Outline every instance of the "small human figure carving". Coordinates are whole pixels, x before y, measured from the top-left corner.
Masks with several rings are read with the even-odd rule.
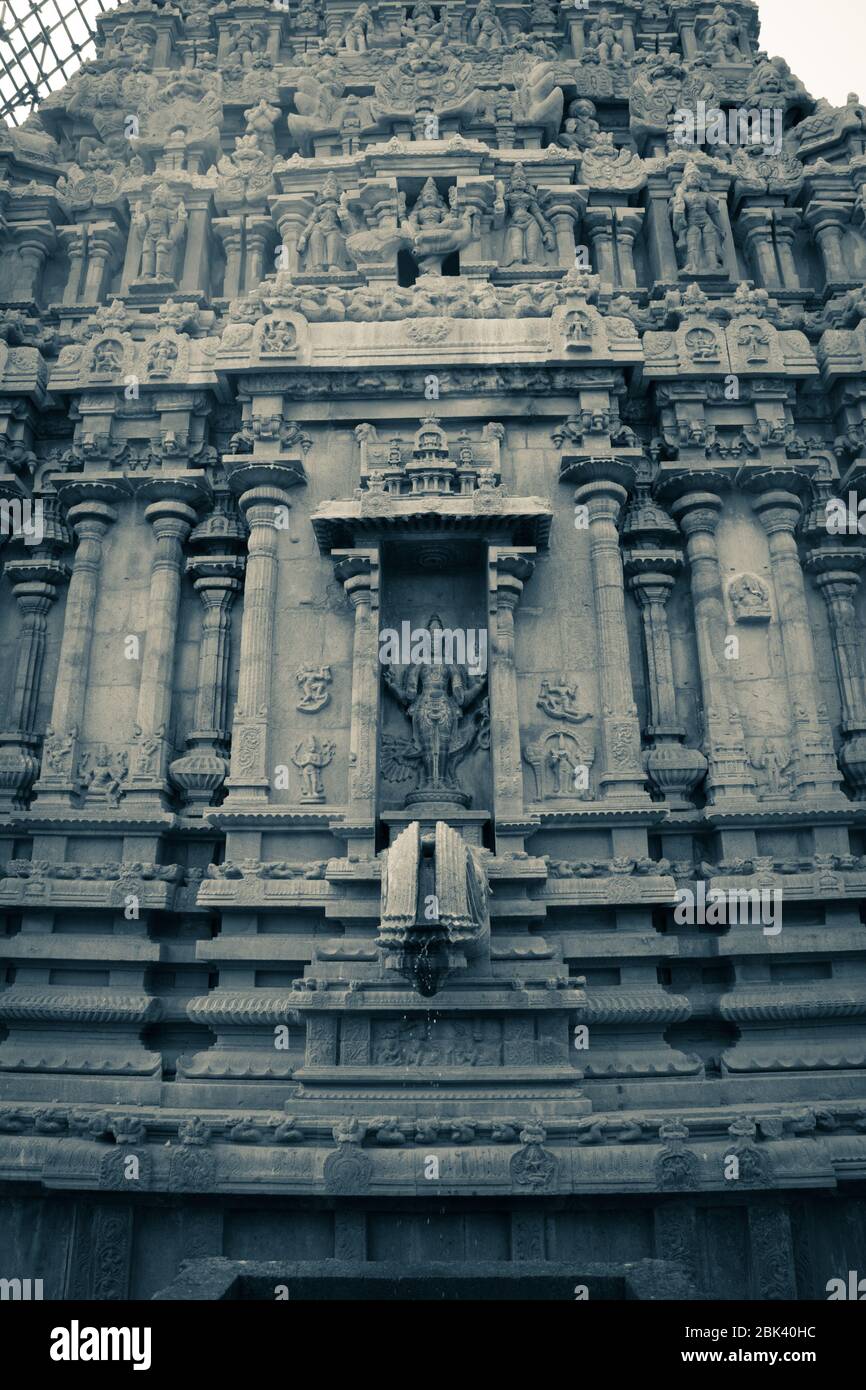
[[[316,712],[325,706],[330,698],[329,687],[332,677],[330,665],[301,667],[296,674],[296,680],[301,689],[301,695],[296,705],[297,709],[309,713]]]
[[[366,3],[362,3],[351,17],[339,44],[349,53],[362,54],[368,51],[370,35],[374,24],[374,20],[372,12]]]
[[[585,54],[593,61],[602,64],[618,63],[623,61],[625,54],[623,29],[615,26],[609,9],[603,7],[591,23],[586,36]]]
[[[577,686],[567,680],[566,676],[562,673],[555,682],[542,678],[537,706],[553,718],[575,723],[582,722],[590,718],[590,713],[579,709],[577,703]]]
[[[771,616],[770,601],[768,588],[756,574],[742,574],[732,581],[727,590],[736,622],[770,621]]]
[[[522,163],[514,166],[507,188],[503,181],[497,181],[494,214],[500,223],[504,220],[506,229],[504,241],[503,266],[544,264],[544,251],[554,251],[555,241],[552,225],[542,212],[534,189],[527,178]]]
[[[557,138],[557,143],[564,148],[582,150],[596,143],[600,134],[600,124],[596,118],[596,106],[590,99],[582,98],[571,102],[568,108],[563,130]]]
[[[692,160],[687,165],[671,206],[673,228],[677,238],[676,246],[681,268],[688,273],[717,273],[723,269],[723,249],[724,223],[717,198],[709,190],[709,179]]]
[[[80,780],[87,791],[96,796],[101,796],[109,805],[118,806],[123,792],[123,783],[128,775],[128,757],[125,751],[114,752],[105,745],[99,745],[96,749],[83,755],[79,771]]]
[[[734,21],[735,16],[721,4],[716,4],[703,34],[704,51],[707,58],[715,60],[742,61],[743,56],[739,41],[739,28]]]
[[[401,229],[409,238],[421,273],[441,274],[444,256],[468,246],[475,236],[474,218],[471,211],[457,212],[457,188],[453,185],[449,190],[449,198],[447,206],[440,194],[432,177],[429,177],[419,193],[410,216],[403,221]]]
[[[174,204],[168,187],[163,182],[153,190],[147,211],[141,201],[136,203],[132,218],[132,227],[142,234],[142,246],[140,263],[140,276],[145,280],[173,278],[175,250],[185,234],[187,218],[185,206],[181,199]]]
[[[299,741],[291,760],[301,773],[302,785],[300,796],[300,801],[315,802],[324,801],[325,796],[321,775],[323,768],[329,765],[335,753],[336,746],[333,742],[321,741],[313,735],[307,742]]]
[[[792,789],[792,771],[795,757],[791,754],[786,760],[772,744],[765,742],[760,757],[750,759],[752,766],[765,773],[766,789],[765,795],[773,797],[790,796]]]
[[[347,268],[346,245],[346,233],[354,230],[352,220],[343,205],[335,175],[331,172],[325,179],[313,210],[300,235],[297,245],[299,254],[306,255],[305,269],[312,272],[340,271]]]

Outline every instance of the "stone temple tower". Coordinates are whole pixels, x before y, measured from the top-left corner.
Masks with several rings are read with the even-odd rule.
[[[369,0],[132,0],[99,19],[97,56],[0,140],[0,1256],[44,1281],[45,1297],[118,1299],[232,1284],[239,1258],[311,1267],[326,1298],[333,1273],[413,1272],[417,1289],[439,1292],[473,1271],[519,1289],[527,1269],[574,1281],[605,1263],[626,1293],[816,1299],[847,1266],[850,1231],[866,1232],[866,605],[860,586],[866,555],[866,110],[856,95],[835,109],[760,48],[759,9],[749,0],[614,0],[608,4]]]

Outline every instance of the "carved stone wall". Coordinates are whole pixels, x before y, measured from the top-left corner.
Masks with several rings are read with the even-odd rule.
[[[69,1255],[44,1273],[65,1296],[144,1297],[172,1281],[181,1256],[262,1255],[263,1226],[306,1243],[310,1260],[396,1258],[374,1203],[388,1196],[412,1233],[412,1258],[563,1260],[614,1235],[624,1259],[675,1259],[705,1291],[732,1297],[820,1297],[826,1279],[845,1272],[850,1198],[837,1191],[866,1173],[866,690],[863,489],[866,484],[866,110],[813,98],[781,59],[764,55],[753,4],[614,3],[602,14],[573,5],[270,3],[136,3],[100,17],[96,54],[18,130],[3,130],[0,247],[0,1177],[16,1259],[56,1228]],[[462,1245],[425,1233],[433,1200],[459,1218]],[[180,1199],[164,1255],[157,1197]],[[698,126],[698,109],[718,114],[728,142]],[[498,1199],[496,1220],[477,1224],[478,1196]],[[747,140],[730,113],[757,116]],[[723,1247],[723,1276],[701,1253]]]

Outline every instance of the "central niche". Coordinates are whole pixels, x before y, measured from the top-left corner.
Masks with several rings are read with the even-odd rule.
[[[409,811],[447,818],[467,809],[482,810],[490,804],[489,639],[486,594],[486,546],[479,540],[442,540],[417,536],[386,544],[382,551],[382,600],[380,613],[381,721],[379,745],[379,805],[383,811]]]

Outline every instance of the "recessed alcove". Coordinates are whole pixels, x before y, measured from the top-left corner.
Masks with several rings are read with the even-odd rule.
[[[457,788],[467,797],[473,813],[485,809],[492,803],[489,756],[485,743],[483,704],[489,697],[487,678],[490,653],[486,591],[487,546],[478,538],[464,539],[417,533],[384,544],[381,554],[380,663],[382,669],[379,801],[380,811],[403,811],[407,797],[422,780],[415,776],[415,765],[402,759],[400,741],[412,739],[413,727],[407,706],[396,697],[383,674],[395,639],[399,645],[398,679],[413,664],[412,656],[425,658],[424,635],[432,618],[437,617],[445,630],[441,662],[462,667],[472,683],[483,682],[473,695],[469,686],[461,718],[474,720],[479,730],[469,741],[465,754],[458,755],[455,776]]]

